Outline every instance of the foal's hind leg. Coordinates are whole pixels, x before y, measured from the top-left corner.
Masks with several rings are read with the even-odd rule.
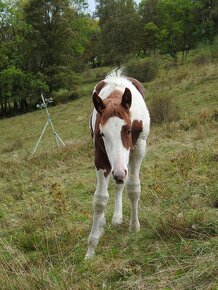
[[[97,185],[96,190],[94,195],[93,206],[94,211],[93,222],[92,228],[88,239],[88,249],[86,254],[85,259],[88,259],[94,256],[95,252],[95,249],[99,241],[99,239],[103,231],[103,226],[104,228],[105,222],[104,211],[107,204],[108,200],[109,197],[107,187],[108,189],[109,176],[105,177],[104,175],[104,171],[100,169],[101,170],[97,170]]]
[[[138,203],[140,196],[141,190],[141,186],[139,177],[139,173],[142,161],[145,154],[146,145],[146,141],[141,139],[140,139],[137,144],[132,153],[130,157],[129,166],[128,178],[127,183],[127,190],[128,196],[131,202],[131,218],[129,227],[130,231],[134,230],[138,231],[140,229],[140,225],[138,217]]]

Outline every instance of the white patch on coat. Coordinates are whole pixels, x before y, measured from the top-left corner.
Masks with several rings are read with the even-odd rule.
[[[128,167],[129,157],[130,150],[128,150],[125,148],[121,139],[121,130],[123,125],[125,125],[125,121],[117,117],[112,117],[106,122],[107,123],[103,126],[100,125],[100,132],[104,134],[104,135],[103,139],[107,155],[111,165],[112,171],[112,173],[113,171],[115,176],[119,176],[123,178],[124,178],[128,171]]]

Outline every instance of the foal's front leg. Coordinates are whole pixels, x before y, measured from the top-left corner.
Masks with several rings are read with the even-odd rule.
[[[94,195],[93,204],[94,213],[93,218],[93,223],[91,231],[88,240],[88,249],[86,254],[85,259],[88,259],[94,256],[96,247],[99,241],[99,239],[103,231],[103,226],[104,228],[105,222],[104,211],[108,201],[109,196],[108,192],[108,188],[109,176],[105,177],[104,175],[104,171],[101,169],[97,171],[97,183],[96,190]]]
[[[114,212],[112,220],[112,224],[115,225],[117,225],[122,224],[123,220],[122,213],[122,197],[124,186],[124,184],[116,184],[115,182],[115,203]]]
[[[129,164],[129,168],[127,184],[127,188],[128,196],[131,202],[131,218],[129,227],[130,231],[134,230],[137,231],[140,229],[140,225],[138,217],[138,204],[141,192],[141,187],[139,175],[141,165],[143,158],[145,154],[146,145],[146,141],[144,140],[139,140],[138,143],[134,149],[130,158]]]

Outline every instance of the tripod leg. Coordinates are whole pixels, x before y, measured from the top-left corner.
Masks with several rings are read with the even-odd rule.
[[[62,145],[65,146],[64,142],[62,140],[58,134],[56,133],[58,132],[54,132],[56,139],[56,140],[58,144],[58,146]]]
[[[55,137],[55,139],[57,143],[57,144],[59,148],[61,144],[62,145],[65,146],[64,142],[62,140],[55,130],[54,127],[54,126],[51,119],[50,118],[50,122],[52,129],[53,133]]]
[[[33,156],[36,151],[39,144],[42,138],[49,123],[49,121],[47,121],[43,129],[39,138],[33,151],[31,155]]]

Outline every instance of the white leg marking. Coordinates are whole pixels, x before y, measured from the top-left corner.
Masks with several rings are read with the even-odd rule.
[[[127,188],[128,196],[131,202],[131,218],[129,227],[130,231],[137,231],[140,229],[140,225],[138,217],[138,202],[140,197],[141,189],[139,174],[141,163],[145,154],[146,145],[146,141],[144,140],[139,140],[130,157],[129,166],[129,171],[127,183]]]
[[[117,225],[122,224],[123,220],[122,211],[122,197],[124,186],[124,184],[116,184],[115,182],[115,205],[114,212],[112,220],[112,224],[115,225]]]
[[[104,171],[102,170],[98,170],[97,173],[97,185],[96,190],[94,195],[93,206],[94,211],[93,222],[92,228],[88,239],[88,249],[85,258],[86,259],[92,258],[95,254],[95,250],[98,243],[100,237],[103,232],[103,228],[106,222],[105,220],[104,211],[107,204],[108,200],[109,197],[107,187],[108,189],[109,176],[107,177],[104,176]]]

